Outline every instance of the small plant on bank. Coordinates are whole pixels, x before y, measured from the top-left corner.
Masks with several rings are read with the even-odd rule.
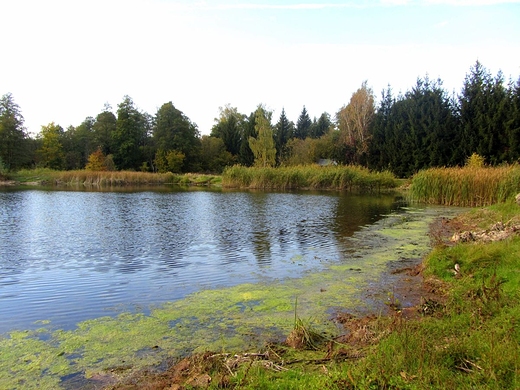
[[[466,161],[465,166],[469,168],[483,168],[485,164],[485,158],[481,156],[474,152],[471,156],[466,159]]]

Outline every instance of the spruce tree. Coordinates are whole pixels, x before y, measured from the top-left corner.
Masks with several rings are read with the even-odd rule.
[[[274,129],[274,137],[277,154],[276,157],[279,164],[285,154],[287,142],[292,138],[294,131],[294,124],[287,119],[284,108],[283,108],[279,119]]]
[[[312,122],[309,116],[305,107],[305,105],[298,119],[294,136],[296,137],[294,138],[304,139],[308,137],[309,135],[309,131],[312,124]]]

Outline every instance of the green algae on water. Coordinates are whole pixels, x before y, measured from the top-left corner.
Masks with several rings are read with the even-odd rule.
[[[252,284],[243,284],[226,288],[200,291],[180,300],[151,308],[150,314],[134,313],[123,313],[115,317],[103,317],[80,322],[74,330],[13,332],[0,339],[0,388],[59,388],[61,378],[74,373],[80,373],[86,378],[159,364],[171,357],[178,357],[194,351],[228,351],[256,349],[268,341],[282,341],[294,327],[295,305],[297,300],[297,317],[312,321],[313,328],[322,333],[333,335],[338,332],[330,318],[331,308],[352,310],[365,304],[362,292],[368,284],[376,282],[386,270],[389,262],[421,257],[428,251],[429,241],[427,234],[429,223],[440,213],[439,209],[427,208],[389,216],[375,224],[360,231],[350,238],[345,238],[354,248],[342,261],[330,264],[318,272],[308,272],[302,277]],[[47,332],[48,336],[43,341],[42,332]],[[299,261],[295,255],[290,261]]]

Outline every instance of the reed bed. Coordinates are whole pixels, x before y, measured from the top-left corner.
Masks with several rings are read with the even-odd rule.
[[[137,186],[144,185],[160,185],[167,184],[190,185],[202,186],[207,185],[220,185],[221,177],[213,175],[189,174],[158,173],[127,171],[94,171],[84,170],[58,171],[47,169],[35,169],[33,170],[22,170],[13,175],[13,179],[23,183],[31,182],[50,183],[58,185],[73,186],[96,187],[112,187],[133,185]]]
[[[99,171],[77,170],[67,171],[56,172],[55,180],[57,184],[95,186],[114,186],[137,185],[174,183],[174,175],[170,173],[161,174],[146,172],[120,171]]]
[[[410,189],[411,198],[416,201],[450,206],[479,207],[503,202],[515,196],[520,190],[520,167],[516,165],[511,166],[489,167],[437,168],[433,168],[421,171],[413,177]]]
[[[237,165],[226,169],[223,174],[221,186],[231,188],[270,189],[284,190],[289,189],[331,189],[352,191],[359,190],[373,192],[397,187],[400,182],[389,172],[372,172],[365,168],[358,166],[339,166],[323,167],[316,165],[310,165],[272,168],[254,167],[245,167]]]

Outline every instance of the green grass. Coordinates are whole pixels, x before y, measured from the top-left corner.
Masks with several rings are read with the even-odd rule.
[[[371,192],[385,189],[396,188],[400,182],[389,172],[373,172],[359,166],[337,166],[323,167],[316,165],[298,166],[269,168],[234,166],[226,169],[223,174],[222,187],[266,189],[315,189],[362,190]]]
[[[316,351],[296,351],[284,356],[285,361],[300,360],[300,364],[286,365],[288,371],[277,372],[259,367],[247,371],[244,366],[236,377],[243,389],[303,388],[315,389],[520,389],[520,237],[513,237],[503,241],[485,244],[460,244],[450,247],[437,247],[425,261],[425,277],[435,282],[446,291],[445,302],[435,315],[422,317],[416,320],[404,320],[399,317],[381,317],[375,323],[373,331],[382,336],[378,342],[363,349],[364,358],[341,361],[325,361],[315,364]],[[464,215],[465,220],[478,225],[483,215],[506,220],[519,215],[518,207],[511,202]],[[460,265],[461,276],[456,278],[452,271],[456,263]],[[345,351],[352,351],[354,346],[344,345]],[[323,350],[321,358],[327,356]],[[512,215],[515,205],[517,211]]]
[[[520,192],[520,166],[514,164],[513,166],[489,167],[439,168],[432,168],[418,172],[412,179],[410,190],[411,197],[417,201],[435,204],[461,206],[484,206],[506,201]]]

